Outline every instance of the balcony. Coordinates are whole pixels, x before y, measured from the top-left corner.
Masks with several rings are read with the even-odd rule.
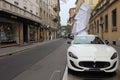
[[[0,11],[4,11],[4,12],[16,15],[16,16],[24,18],[29,19],[36,22],[41,23],[41,21],[40,17],[33,14],[23,9],[8,2],[4,0],[0,0]]]

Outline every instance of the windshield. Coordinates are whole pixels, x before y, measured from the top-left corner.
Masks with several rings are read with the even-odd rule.
[[[75,37],[75,38],[73,42],[73,44],[104,44],[104,43],[99,37],[93,36],[79,36]]]

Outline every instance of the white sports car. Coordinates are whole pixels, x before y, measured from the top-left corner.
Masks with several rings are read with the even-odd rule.
[[[118,66],[118,53],[113,47],[106,45],[107,44],[98,37],[99,36],[93,35],[87,35],[85,36],[76,36],[72,42],[67,42],[70,44],[71,44],[67,51],[67,56],[68,68],[75,71],[98,71],[111,72],[115,72]]]

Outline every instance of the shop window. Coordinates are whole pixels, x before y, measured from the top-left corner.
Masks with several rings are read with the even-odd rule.
[[[8,25],[3,25],[1,26],[0,27],[0,44],[6,44],[15,43],[16,41],[14,39],[13,27]]]

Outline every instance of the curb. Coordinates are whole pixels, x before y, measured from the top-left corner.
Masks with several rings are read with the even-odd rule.
[[[118,66],[118,70],[120,73],[120,60]]]
[[[25,49],[21,49],[10,52],[0,54],[0,57],[8,56],[14,54],[19,53],[17,52],[21,52],[27,49],[30,49],[28,48],[23,48]],[[31,46],[31,48],[32,48],[32,47]]]
[[[67,65],[64,72],[64,74],[62,80],[68,80],[68,70]]]
[[[60,39],[54,39],[56,40],[52,40],[41,42],[40,42],[35,45],[30,45],[26,46],[23,48],[13,51],[5,53],[1,53],[0,56],[1,57],[7,56],[15,54],[19,52],[21,52],[25,50],[39,46],[43,45],[44,44],[48,43],[59,40]]]

